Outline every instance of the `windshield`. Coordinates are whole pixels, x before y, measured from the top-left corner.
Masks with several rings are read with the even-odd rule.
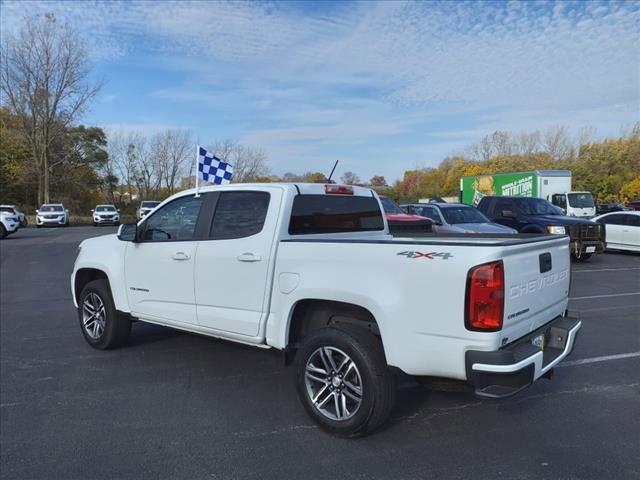
[[[594,202],[593,197],[590,193],[570,193],[566,196],[568,196],[568,201],[570,206],[576,208],[591,208],[595,206]]]
[[[157,201],[143,201],[141,205],[141,208],[155,208],[161,202]]]
[[[108,205],[104,205],[100,206],[97,206],[95,210],[98,212],[112,212],[116,210],[114,206]]]
[[[14,213],[14,208],[12,207],[0,207],[0,211],[3,212]]]
[[[390,199],[386,197],[381,197],[380,199],[383,207],[386,213],[393,214],[402,214],[404,213],[397,204]]]
[[[528,215],[564,215],[563,211],[544,199],[528,198],[516,198],[514,201],[516,205],[523,214]]]
[[[62,212],[64,208],[60,205],[42,205],[39,210],[39,212]]]
[[[421,206],[423,207],[412,207],[411,212],[420,216],[426,217],[438,223],[442,221],[435,207],[427,207]]]
[[[440,209],[447,223],[452,224],[477,223],[488,223],[490,220],[479,211],[472,207],[458,206],[460,207],[445,207]]]

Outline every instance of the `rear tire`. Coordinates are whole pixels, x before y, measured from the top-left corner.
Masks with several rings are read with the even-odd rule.
[[[583,253],[580,255],[576,252],[575,251],[572,255],[572,257],[575,261],[579,261],[580,262],[588,260],[593,254],[591,253]]]
[[[381,341],[367,330],[359,327],[343,328],[326,327],[311,333],[303,342],[295,357],[294,370],[294,381],[299,398],[307,412],[320,427],[336,435],[347,437],[361,436],[371,432],[382,425],[388,418],[394,405],[396,390],[396,379],[387,365]]]
[[[107,280],[99,279],[87,283],[83,289],[78,300],[78,316],[81,330],[86,341],[93,347],[97,349],[105,349],[116,348],[123,345],[127,340],[130,333],[131,325],[130,319],[122,315],[116,310]]]

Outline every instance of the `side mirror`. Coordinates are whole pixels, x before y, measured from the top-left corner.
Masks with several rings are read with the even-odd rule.
[[[38,214],[39,212],[38,208],[37,210],[36,208],[35,213]]]
[[[511,210],[504,210],[500,213],[502,213],[502,217],[515,219],[516,217],[515,213]]]
[[[130,224],[121,224],[118,229],[117,238],[122,241],[126,241],[135,242],[137,239],[137,224],[132,223]]]
[[[94,209],[91,209],[92,214],[94,211]]]

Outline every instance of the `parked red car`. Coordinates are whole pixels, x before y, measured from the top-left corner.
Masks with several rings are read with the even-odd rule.
[[[389,227],[392,231],[399,232],[431,232],[433,223],[431,219],[417,215],[405,213],[394,201],[389,198],[384,196],[379,196],[388,221]]]

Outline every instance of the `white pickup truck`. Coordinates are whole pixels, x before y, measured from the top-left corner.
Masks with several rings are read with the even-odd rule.
[[[581,322],[566,316],[570,279],[569,237],[558,235],[424,235],[407,239],[391,235],[377,194],[367,188],[317,184],[234,184],[181,192],[166,200],[139,223],[122,225],[117,233],[81,242],[71,278],[71,289],[85,340],[96,349],[118,347],[126,341],[134,319],[251,345],[282,350],[286,363],[293,362],[295,387],[307,412],[325,429],[344,436],[365,434],[385,422],[394,404],[396,370],[415,376],[442,377],[470,382],[479,396],[502,397],[514,394],[547,373],[572,350]]]

